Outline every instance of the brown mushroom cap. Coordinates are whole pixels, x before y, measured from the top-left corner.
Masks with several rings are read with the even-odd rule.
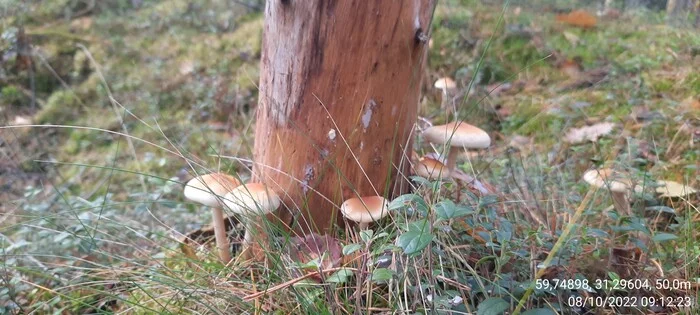
[[[608,189],[613,192],[625,192],[631,189],[631,183],[626,179],[620,177],[620,174],[609,168],[603,169],[595,169],[585,172],[583,176],[583,180],[589,184],[595,186],[599,188],[604,188]]]
[[[212,207],[218,207],[222,206],[220,201],[224,195],[240,185],[240,182],[235,177],[221,173],[210,173],[194,178],[187,183],[183,193],[187,199]]]
[[[423,133],[424,138],[432,143],[441,144],[446,144],[449,142],[451,147],[460,147],[476,149],[489,147],[491,140],[489,134],[477,127],[461,121],[453,122],[444,125],[434,126],[426,129]]]
[[[439,79],[435,81],[434,86],[436,88],[444,91],[449,90],[455,89],[456,87],[456,82],[452,79],[448,77],[444,77]]]
[[[265,214],[269,213],[279,208],[281,200],[276,193],[264,185],[259,183],[251,183],[239,186],[225,195],[224,200],[225,205],[233,212],[239,214],[246,214],[250,213]]]
[[[446,166],[438,160],[428,157],[422,157],[419,161],[414,167],[415,174],[428,179],[433,180],[440,178],[450,178],[450,172]]]
[[[387,200],[380,196],[368,196],[370,197],[352,198],[345,201],[341,206],[341,211],[347,219],[359,223],[368,223],[379,220],[388,214],[388,208],[389,204]]]

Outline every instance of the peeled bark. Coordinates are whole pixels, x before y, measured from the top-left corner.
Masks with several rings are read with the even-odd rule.
[[[435,0],[395,1],[331,0],[271,0],[266,3],[261,66],[260,90],[254,150],[254,174],[257,180],[274,189],[282,198],[287,209],[279,212],[280,218],[296,232],[330,232],[335,223],[342,225],[338,207],[344,199],[357,196],[378,195],[392,196],[405,192],[408,187],[406,179],[414,126],[416,120],[424,58],[428,45],[427,37]]]

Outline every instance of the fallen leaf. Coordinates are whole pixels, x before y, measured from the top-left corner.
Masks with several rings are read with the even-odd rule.
[[[513,84],[508,82],[504,82],[502,83],[496,83],[486,86],[486,92],[487,90],[489,96],[496,96],[504,92],[506,92],[512,89],[513,88]]]
[[[528,150],[532,144],[532,140],[531,138],[516,134],[512,136],[509,142],[509,146],[513,147],[520,150]]]
[[[15,116],[13,123],[13,125],[28,125],[32,124],[32,121],[30,117],[19,116]]]
[[[588,141],[595,142],[599,138],[608,134],[612,131],[615,125],[612,123],[607,122],[603,122],[592,125],[579,128],[572,129],[565,135],[564,140],[568,142],[573,144],[582,143]]]
[[[186,59],[180,63],[179,72],[182,75],[188,75],[194,72],[195,68],[195,65],[193,61],[189,59]]]
[[[590,28],[594,27],[597,23],[597,18],[593,15],[583,10],[575,10],[567,14],[560,14],[556,16],[556,21],[573,26],[584,28]]]
[[[576,35],[570,32],[565,31],[564,30],[563,35],[573,46],[576,46],[580,40],[580,38]]]
[[[576,79],[582,78],[582,74],[583,68],[573,60],[567,59],[561,64],[560,69],[562,72],[571,78]]]
[[[679,107],[690,112],[694,112],[696,113],[700,112],[700,96],[695,96],[697,97],[690,96],[682,101],[679,105]]]
[[[666,198],[675,197],[681,197],[697,193],[697,190],[693,188],[674,181],[666,181],[660,180],[657,181],[658,187],[656,187],[656,192],[660,194],[661,197],[668,197]]]
[[[342,249],[338,240],[328,235],[322,235],[312,233],[303,237],[299,236],[290,239],[289,252],[291,259],[303,265],[308,264],[318,259],[318,267],[323,270],[329,269],[339,266],[343,258]],[[305,272],[316,272],[315,268],[311,268]],[[311,277],[317,280],[321,280],[319,276],[317,275]]]
[[[610,72],[610,68],[608,66],[604,66],[599,68],[589,70],[581,73],[579,78],[573,77],[566,81],[561,84],[556,90],[560,92],[567,90],[588,87],[595,85],[606,79]]]
[[[604,11],[601,15],[604,20],[613,20],[618,18],[621,16],[621,12],[619,10],[612,8],[609,8]]]

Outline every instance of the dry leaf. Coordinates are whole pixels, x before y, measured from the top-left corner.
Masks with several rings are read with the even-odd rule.
[[[511,137],[509,142],[509,146],[513,147],[519,150],[529,150],[532,144],[532,140],[531,138],[519,135],[516,134]]]
[[[690,195],[695,193],[698,191],[693,188],[674,181],[666,181],[660,180],[657,181],[658,187],[656,187],[656,192],[660,194],[661,197],[680,197]]]
[[[690,112],[696,112],[694,113],[700,112],[700,96],[695,96],[697,97],[690,96],[682,101],[679,105],[679,107]]]
[[[510,90],[515,86],[511,83],[507,82],[503,82],[501,83],[496,83],[486,86],[486,92],[487,90],[489,96],[496,96],[500,94],[508,91]]]
[[[570,32],[565,31],[564,30],[563,35],[573,46],[576,46],[580,40],[580,38],[576,35]]]
[[[315,233],[311,233],[303,237],[299,236],[290,239],[289,254],[292,260],[300,263],[305,264],[317,259],[322,259],[319,263],[320,267],[325,270],[339,266],[343,258],[341,245],[338,240],[328,235],[320,235]],[[317,280],[321,280],[319,276],[312,276]],[[307,272],[312,272],[317,270],[304,270]]]
[[[590,28],[594,27],[597,23],[597,18],[593,15],[583,10],[576,10],[566,14],[561,14],[556,16],[556,21],[570,25],[579,27],[584,28]]]
[[[581,128],[576,128],[572,129],[565,135],[564,140],[568,142],[573,144],[582,143],[587,141],[591,141],[595,142],[600,137],[604,136],[608,134],[613,130],[614,124],[607,122],[599,123],[590,126],[586,126]]]
[[[32,121],[30,117],[19,116],[15,116],[14,120],[12,124],[13,125],[28,125],[32,124]]]
[[[578,79],[582,77],[583,69],[576,61],[570,59],[566,59],[568,60],[563,61],[560,66],[560,70],[568,76],[573,79]]]

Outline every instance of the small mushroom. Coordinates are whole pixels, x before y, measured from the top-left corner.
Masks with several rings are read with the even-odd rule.
[[[598,188],[604,188],[610,191],[612,196],[614,206],[617,211],[625,215],[631,215],[631,210],[628,198],[628,194],[630,191],[632,186],[629,180],[621,178],[620,174],[609,168],[602,169],[595,169],[585,172],[582,179],[589,184]]]
[[[231,260],[229,240],[227,236],[225,227],[222,207],[224,206],[222,202],[225,194],[239,186],[240,182],[235,178],[229,175],[221,173],[210,173],[194,178],[187,183],[184,190],[185,197],[190,200],[213,208],[213,217],[212,221],[214,228],[217,250],[219,257],[223,263],[227,263]]]
[[[456,166],[458,151],[456,147],[468,149],[478,149],[489,148],[491,141],[490,136],[484,131],[477,127],[461,121],[444,124],[427,128],[423,133],[424,138],[431,143],[446,145],[453,147],[449,152],[447,159],[447,168],[449,172],[454,172]]]
[[[281,201],[278,195],[273,191],[264,185],[259,183],[250,183],[239,186],[225,195],[224,202],[231,211],[242,216],[241,221],[245,226],[245,230],[243,246],[244,257],[252,257],[256,259],[263,253],[257,252],[257,248],[251,246],[254,236],[256,239],[256,243],[265,244],[267,241],[266,233],[260,229],[265,215],[274,211],[279,208]],[[250,248],[256,248],[251,250]]]
[[[360,229],[367,229],[370,223],[379,220],[388,214],[388,208],[389,204],[387,200],[380,196],[368,196],[370,197],[351,198],[346,200],[341,206],[341,211],[345,218],[358,223]]]
[[[442,92],[441,108],[446,108],[451,94],[453,93],[457,86],[455,81],[448,77],[438,79],[434,84],[434,87]]]
[[[426,178],[430,180],[445,179],[450,179],[450,172],[444,164],[437,160],[429,157],[422,157],[414,166],[414,171],[416,175]]]

